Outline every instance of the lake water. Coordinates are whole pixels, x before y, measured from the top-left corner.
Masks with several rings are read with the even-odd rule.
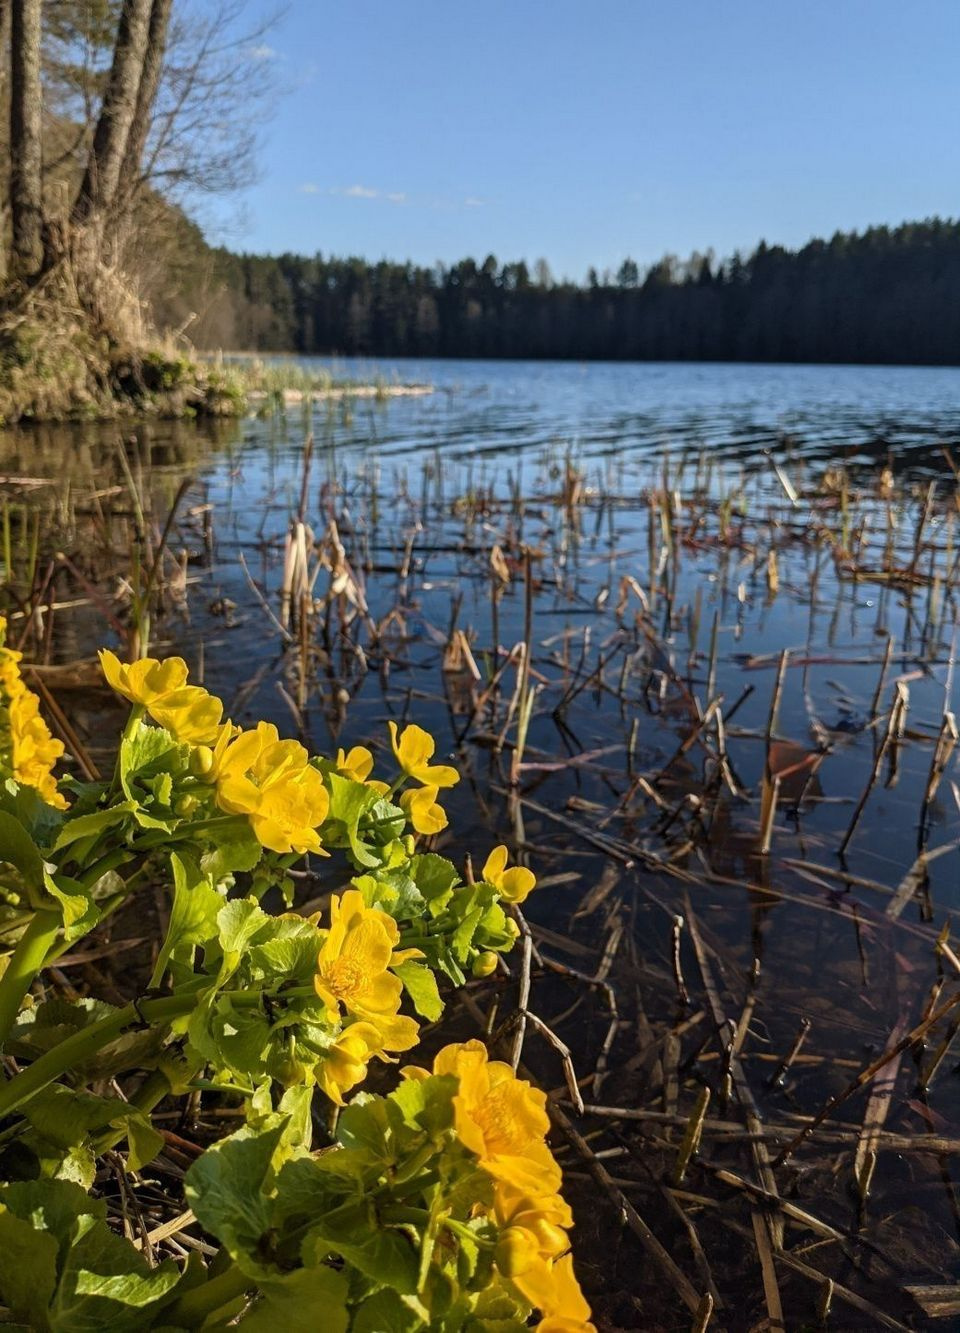
[[[496,841],[514,842],[546,883],[528,905],[548,964],[534,982],[533,1007],[571,1047],[586,1101],[653,1112],[667,1121],[588,1120],[612,1173],[700,1290],[704,1279],[677,1208],[697,1227],[730,1328],[748,1328],[768,1310],[743,1195],[717,1185],[709,1162],[754,1179],[745,1148],[705,1134],[703,1166],[665,1203],[682,1123],[702,1086],[712,1089],[711,1114],[742,1121],[736,1102],[749,1095],[764,1122],[795,1131],[875,1056],[955,991],[956,975],[935,942],[960,907],[956,753],[946,746],[934,794],[928,791],[944,714],[954,710],[957,482],[948,456],[960,443],[960,369],[441,362],[314,362],[340,375],[433,384],[431,396],[317,403],[242,422],[39,429],[0,436],[0,487],[13,518],[13,570],[26,568],[34,523],[40,524],[36,583],[56,549],[70,556],[52,584],[61,609],[40,619],[29,646],[53,663],[86,660],[125,615],[132,476],[156,539],[183,478],[194,478],[171,534],[167,610],[153,625],[155,649],[182,652],[242,722],[266,716],[319,749],[385,739],[387,717],[420,721],[465,773],[450,801],[446,854],[483,856]],[[861,1092],[831,1118],[835,1139],[807,1144],[776,1173],[777,1187],[844,1234],[817,1250],[802,1227],[787,1234],[794,1257],[855,1291],[869,1308],[839,1302],[834,1328],[877,1328],[875,1309],[916,1320],[904,1283],[928,1287],[960,1276],[954,1150],[902,1151],[857,1139],[868,1106]],[[609,1255],[620,1222],[584,1185],[578,1198],[584,1275],[608,1327],[675,1327],[676,1302],[629,1236]],[[955,1058],[944,1024],[902,1060],[890,1104],[872,1110],[887,1134],[960,1137]],[[304,496],[311,618],[282,634],[285,542]],[[528,550],[534,705],[518,787],[510,788],[517,655],[527,622],[524,552]],[[91,756],[106,765],[114,715],[104,694],[81,690],[67,704]],[[816,1280],[778,1266],[788,1328],[814,1320]],[[526,1057],[546,1087],[563,1083],[555,1049],[531,1035]],[[731,1073],[730,1035],[740,1024],[743,1073],[723,1111]],[[611,1029],[606,992],[553,965],[614,983],[619,1025]],[[909,707],[877,761],[897,689]],[[877,1155],[866,1203],[854,1183],[865,1152]],[[444,652],[454,629],[463,631],[476,665]],[[788,649],[775,725],[769,720],[782,650]],[[802,1033],[803,1047],[782,1078],[769,1082]],[[303,440],[310,433],[315,449],[305,483]],[[859,800],[868,791],[861,818],[844,846]],[[486,1010],[497,982],[477,992]],[[772,777],[780,797],[768,821]]]

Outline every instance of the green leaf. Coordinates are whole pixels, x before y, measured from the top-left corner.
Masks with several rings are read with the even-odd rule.
[[[400,1295],[390,1289],[383,1289],[364,1301],[355,1311],[350,1333],[418,1333],[425,1328],[423,1319],[406,1305]]]
[[[418,1250],[405,1232],[380,1227],[372,1203],[365,1201],[348,1203],[326,1214],[308,1233],[303,1250],[305,1262],[313,1249],[321,1256],[332,1251],[376,1283],[386,1285],[403,1294],[414,1294],[417,1288],[418,1266]]]
[[[54,846],[54,850],[62,850],[82,838],[98,835],[107,829],[124,822],[136,811],[136,801],[128,800],[98,811],[68,819],[64,824]]]
[[[224,899],[200,872],[190,859],[171,852],[170,861],[174,882],[174,898],[165,940],[159,953],[151,980],[150,987],[159,987],[172,955],[179,949],[188,949],[216,938],[219,931],[218,914],[224,905]]]
[[[152,1270],[133,1246],[110,1231],[104,1220],[106,1209],[102,1201],[91,1199],[82,1188],[68,1182],[45,1180],[6,1185],[0,1192],[0,1294],[16,1315],[26,1315],[32,1328],[58,1333],[133,1333],[151,1325],[150,1309],[164,1300],[180,1280],[178,1270],[172,1260]]]
[[[217,918],[220,945],[225,955],[231,954],[240,955],[259,932],[266,926],[272,926],[274,920],[254,902],[249,899],[236,899],[221,907]]]
[[[34,788],[20,785],[10,778],[0,784],[0,809],[13,817],[24,828],[38,848],[46,849],[52,846],[64,821],[64,812],[48,805]],[[97,795],[101,789],[96,786]]]
[[[71,942],[88,933],[99,921],[101,913],[93,897],[92,888],[86,888],[77,881],[61,873],[55,877],[45,868],[43,877],[46,890],[59,904],[63,917],[65,942]]]
[[[351,1103],[340,1115],[337,1127],[337,1139],[345,1147],[361,1150],[382,1161],[390,1160],[389,1140],[399,1118],[395,1107],[388,1101],[361,1093],[352,1099]]]
[[[460,963],[465,963],[468,959],[475,934],[483,914],[483,908],[478,906],[467,913],[454,932],[451,942],[451,946],[454,954]]]
[[[321,944],[321,937],[316,927],[304,919],[271,919],[272,936],[251,946],[244,956],[244,965],[250,980],[309,981],[316,970],[317,958]]]
[[[234,820],[218,829],[216,846],[201,856],[201,870],[216,884],[232,874],[251,871],[258,865],[264,850],[252,830],[249,820],[244,816],[237,816]]]
[[[377,867],[381,862],[381,857],[376,851],[366,845],[360,835],[358,828],[359,820],[381,799],[375,789],[334,773],[328,773],[327,778],[331,796],[328,818],[342,824],[352,853],[358,864],[364,867]]]
[[[271,1226],[273,1206],[267,1191],[272,1182],[272,1157],[283,1135],[284,1125],[280,1124],[262,1131],[243,1129],[208,1148],[186,1173],[185,1198],[203,1226],[217,1237],[237,1264],[256,1277],[263,1265],[261,1242]]]
[[[42,892],[44,880],[44,860],[32,839],[18,819],[4,811],[0,811],[0,862],[6,862],[12,865],[18,870],[27,886],[38,893]]]
[[[91,1131],[111,1124],[128,1105],[119,1098],[106,1099],[80,1089],[72,1089],[60,1084],[52,1084],[34,1096],[23,1109],[23,1115],[42,1137],[59,1147],[65,1148],[81,1143]]]
[[[353,880],[354,886],[361,891],[366,905],[384,910],[396,920],[419,920],[424,916],[425,902],[415,882],[405,869],[393,870],[380,870],[375,874],[359,876]]]
[[[94,1221],[69,1250],[51,1310],[50,1327],[53,1333],[136,1333],[151,1326],[150,1311],[172,1292],[179,1281],[179,1270],[172,1259],[153,1269],[131,1244],[117,1236],[102,1221]]]
[[[453,1097],[457,1091],[458,1081],[454,1076],[435,1076],[425,1079],[406,1079],[386,1099],[400,1109],[405,1126],[428,1132],[433,1138],[437,1138],[453,1125]]]
[[[47,1310],[56,1286],[59,1246],[55,1235],[35,1229],[28,1220],[18,1217],[5,1206],[0,1208],[0,1298],[18,1318],[25,1318],[32,1329],[48,1329]]]
[[[148,725],[142,721],[122,741],[119,754],[119,764],[121,785],[128,798],[136,802],[137,796],[133,788],[133,780],[153,777],[165,769],[174,755],[180,748],[167,731],[161,728]]]
[[[437,1021],[443,1012],[444,1005],[440,996],[435,975],[429,967],[412,959],[395,966],[392,970],[400,979],[418,1014],[431,1022]]]
[[[44,1141],[64,1152],[84,1146],[92,1133],[109,1128],[126,1130],[129,1147],[129,1165],[132,1170],[138,1170],[156,1157],[165,1141],[152,1127],[143,1113],[120,1098],[103,1098],[80,1089],[74,1089],[58,1084],[53,1084],[32,1097],[22,1112],[39,1137],[41,1157]],[[71,1174],[70,1179],[86,1179],[86,1159],[80,1156],[76,1159],[79,1173]]]
[[[447,859],[433,853],[416,855],[411,861],[410,870],[420,892],[432,905],[446,902],[452,894],[453,890],[460,881],[460,877],[454,865]]]
[[[262,1296],[249,1314],[240,1320],[240,1327],[251,1333],[319,1333],[346,1333],[351,1321],[346,1306],[348,1284],[345,1277],[322,1265],[317,1267],[295,1269],[280,1279],[261,1279],[259,1284]]]

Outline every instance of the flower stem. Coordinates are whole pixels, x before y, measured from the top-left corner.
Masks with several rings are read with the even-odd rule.
[[[20,939],[0,980],[0,1046],[4,1043],[16,1019],[28,990],[41,969],[61,927],[60,912],[37,910]]]

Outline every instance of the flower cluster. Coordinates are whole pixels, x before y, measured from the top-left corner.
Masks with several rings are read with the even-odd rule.
[[[223,729],[212,770],[216,786],[216,803],[225,813],[246,815],[256,837],[263,846],[278,853],[321,851],[321,841],[317,830],[326,817],[329,807],[329,796],[320,773],[310,765],[307,751],[295,740],[281,740],[274,724],[260,722],[254,729],[242,732],[232,740]]]
[[[574,1276],[567,1232],[574,1222],[569,1208],[560,1195],[561,1170],[545,1141],[549,1126],[545,1094],[516,1076],[508,1064],[490,1060],[483,1044],[477,1040],[445,1046],[433,1061],[433,1074],[456,1077],[459,1085],[453,1099],[455,1131],[463,1144],[476,1155],[480,1166],[494,1181],[493,1204],[490,1215],[499,1228],[494,1264],[502,1280],[543,1316],[538,1328],[543,1333],[590,1333],[590,1309]],[[430,1076],[426,1070],[410,1066],[402,1071],[407,1078],[422,1080]]]
[[[401,734],[393,720],[388,723],[393,752],[403,774],[421,785],[403,794],[401,804],[416,831],[428,835],[442,831],[448,824],[446,813],[437,801],[440,789],[452,787],[459,781],[459,775],[453,767],[429,764],[435,752],[435,742],[429,734],[417,725],[408,725]]]
[[[39,701],[22,680],[19,665],[23,654],[5,646],[7,623],[5,617],[0,616],[0,776],[9,776],[19,783],[35,789],[48,804],[60,809],[66,809],[67,803],[57,784],[53,768],[64,752],[64,745],[52,736],[39,710]]]
[[[399,771],[389,782],[374,776],[374,754],[362,745],[321,758],[265,721],[244,730],[225,718],[222,701],[192,683],[182,658],[124,663],[107,650],[100,657],[108,684],[131,705],[111,779],[72,784],[69,808],[51,771],[64,747],[52,738],[19,672],[20,654],[4,647],[0,617],[0,780],[0,852],[30,893],[14,904],[20,938],[0,978],[0,1051],[17,1059],[0,1092],[5,1123],[29,1100],[32,1110],[14,1126],[25,1149],[43,1163],[43,1180],[23,1191],[0,1176],[0,1206],[24,1245],[52,1219],[77,1217],[115,1247],[118,1277],[97,1327],[200,1328],[213,1310],[200,1275],[168,1261],[154,1269],[109,1231],[90,1196],[99,1154],[126,1140],[130,1168],[138,1171],[163,1144],[149,1117],[161,1098],[214,1089],[239,1101],[244,1129],[206,1149],[189,1173],[187,1198],[204,1228],[223,1246],[237,1296],[256,1290],[253,1320],[283,1325],[295,1303],[330,1328],[522,1328],[537,1310],[541,1333],[592,1333],[589,1311],[573,1272],[559,1166],[547,1146],[546,1097],[473,1042],[444,1047],[430,1072],[411,1066],[387,1098],[358,1091],[373,1060],[396,1063],[445,1009],[438,978],[457,984],[493,973],[520,933],[515,911],[537,885],[533,873],[496,845],[476,878],[423,842],[448,826],[438,795],[459,781],[455,768],[434,762],[435,741],[421,726],[390,723],[390,749]],[[23,1003],[49,960],[158,875],[167,877],[172,899],[147,994],[125,1009],[82,1007],[65,1023],[62,998]],[[294,859],[306,853],[341,856],[340,880],[327,909],[309,916],[294,911]],[[73,1240],[44,1241],[47,1272],[35,1298],[8,1283],[0,1261],[0,1300],[30,1327],[50,1324],[44,1292],[55,1291]],[[314,1152],[317,1090],[338,1108],[334,1141]],[[115,1039],[135,1022],[154,1029],[121,1052]],[[100,1095],[103,1068],[124,1088],[124,1100]],[[285,894],[288,911],[265,911],[268,890]],[[50,1020],[68,1035],[49,1046]],[[82,1115],[71,1106],[88,1079]]]

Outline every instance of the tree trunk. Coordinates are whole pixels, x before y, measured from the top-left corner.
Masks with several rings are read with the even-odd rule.
[[[40,54],[41,46],[41,0],[16,0],[12,7],[11,43],[10,145],[10,186],[13,266],[18,276],[31,277],[38,272],[43,259],[42,146]]]
[[[142,163],[151,121],[152,112],[159,85],[166,48],[167,33],[173,0],[153,0],[148,29],[147,46],[131,125],[123,158],[120,180],[119,217],[133,202],[141,182]]]
[[[100,231],[108,211],[115,205],[120,185],[121,173],[144,71],[153,2],[149,0],[123,0],[112,65],[84,177],[72,211],[72,222]]]

